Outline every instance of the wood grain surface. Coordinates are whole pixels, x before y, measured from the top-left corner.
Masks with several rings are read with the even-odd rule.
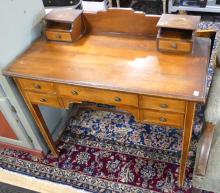
[[[71,9],[59,8],[60,9],[55,9],[50,12],[45,16],[45,20],[48,21],[54,21],[66,23],[72,23],[75,19],[81,15],[83,11],[81,10],[74,9],[76,10]]]
[[[192,30],[196,30],[198,27],[199,21],[200,23],[201,16],[184,15],[168,14],[163,14],[161,17],[160,21],[158,22],[157,27],[163,27],[170,28],[181,29]]]
[[[157,31],[156,25],[161,16],[157,15],[146,15],[142,12],[134,12],[134,10],[130,9],[116,9],[112,8],[114,9],[109,9],[105,11],[100,11],[96,13],[95,12],[91,13],[87,13],[85,12],[83,13],[85,24],[86,22],[87,33],[92,34],[90,35],[99,34],[113,34],[121,36],[124,35],[139,37],[156,37]]]
[[[134,39],[121,37],[89,35],[84,37],[74,44],[49,42],[42,40],[37,41],[18,59],[4,71],[4,75],[49,81],[97,88],[141,94],[181,99],[195,101],[204,102],[205,98],[205,91],[207,68],[209,52],[209,39],[197,38],[195,42],[194,50],[192,55],[181,55],[165,54],[161,53],[156,50],[156,41],[152,40]]]

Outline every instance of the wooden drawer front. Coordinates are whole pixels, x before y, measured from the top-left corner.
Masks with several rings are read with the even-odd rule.
[[[23,79],[19,79],[19,83],[20,82],[23,89],[28,90],[39,92],[50,93],[55,93],[55,91],[53,83],[46,82],[34,80]]]
[[[61,41],[71,42],[72,41],[71,34],[70,32],[60,32],[46,31],[46,36],[48,40]]]
[[[141,110],[141,121],[148,123],[152,123],[156,124],[161,125],[173,126],[179,128],[183,128],[184,118],[184,114],[166,113],[167,112],[157,111],[145,110]]]
[[[59,102],[57,97],[52,95],[41,94],[37,93],[28,92],[28,96],[30,101],[33,103],[41,105],[51,106],[53,107],[62,108],[62,107]]]
[[[183,101],[169,99],[153,97],[141,96],[140,99],[140,108],[152,109],[157,110],[167,111],[174,112],[184,113],[185,111],[185,102]]]
[[[161,50],[168,51],[172,51],[187,52],[191,52],[192,48],[192,43],[190,42],[173,41],[167,40],[159,40],[159,49]]]
[[[128,105],[138,107],[138,96],[133,94],[119,93],[120,92],[109,91],[98,89],[87,88],[85,87],[74,86],[58,85],[58,92],[60,96],[64,97],[68,97],[77,101],[85,101],[101,103],[105,104],[120,105]]]

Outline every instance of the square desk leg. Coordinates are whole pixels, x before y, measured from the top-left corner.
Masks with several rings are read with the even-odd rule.
[[[56,148],[55,143],[54,143],[50,133],[45,122],[38,106],[39,105],[33,104],[31,103],[28,97],[23,91],[19,82],[15,78],[15,81],[19,90],[23,97],[37,125],[41,133],[49,148],[53,154],[54,156],[58,157],[58,152]]]
[[[186,164],[188,159],[188,155],[190,144],[192,132],[194,119],[195,109],[195,107],[196,103],[192,102],[187,102],[185,118],[184,128],[183,130],[182,147],[181,157],[180,162],[179,179],[179,186],[182,186],[184,183],[185,176]]]

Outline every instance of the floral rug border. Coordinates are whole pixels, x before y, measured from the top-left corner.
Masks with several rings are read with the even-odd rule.
[[[108,180],[98,178],[89,176],[84,174],[72,171],[65,170],[51,166],[47,166],[43,164],[37,163],[33,163],[29,161],[18,159],[0,155],[0,167],[7,170],[16,172],[21,173],[25,175],[35,177],[40,179],[44,179],[65,185],[69,185],[73,187],[95,192],[114,192],[139,193],[157,193],[156,191],[144,189],[140,187],[136,187],[129,185],[116,182],[112,182]]]

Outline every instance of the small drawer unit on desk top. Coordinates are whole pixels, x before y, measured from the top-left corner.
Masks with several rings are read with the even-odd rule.
[[[194,34],[200,21],[200,16],[178,15],[167,14],[163,14],[157,24],[158,29],[157,42],[157,47],[159,51],[167,52],[184,53],[191,53],[193,48],[194,36]]]
[[[69,10],[59,9],[55,9],[45,16],[46,27],[45,28],[45,35],[48,41],[49,40],[54,41],[73,42],[77,41],[83,34],[85,30],[85,27],[83,23],[82,12],[82,10],[75,10],[71,9]]]

